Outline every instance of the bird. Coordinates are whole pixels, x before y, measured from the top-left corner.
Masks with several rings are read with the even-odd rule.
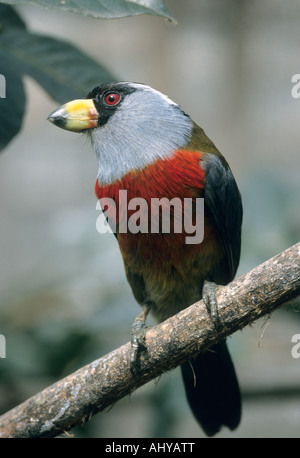
[[[159,323],[203,298],[216,326],[220,325],[218,318],[214,292],[215,285],[225,285],[233,280],[239,264],[241,248],[241,231],[243,211],[241,195],[229,164],[200,126],[177,104],[161,92],[143,83],[117,81],[101,84],[90,91],[85,99],[72,100],[59,107],[47,117],[50,122],[63,129],[88,135],[97,158],[98,170],[95,191],[98,199],[110,199],[116,204],[117,212],[105,213],[109,223],[116,222],[115,234],[123,260],[126,276],[136,300],[142,308],[133,325],[131,364],[133,369],[137,362],[141,338],[141,332],[149,312]],[[236,429],[241,420],[241,394],[234,366],[225,339],[181,365],[182,375],[187,399],[195,418],[207,436],[214,436],[225,426],[232,430]],[[195,211],[197,199],[203,199],[204,205],[203,227],[204,231],[202,239],[186,243],[187,230],[175,231],[176,220],[175,209],[170,210],[170,232],[163,231],[161,222],[157,224],[155,233],[150,233],[149,208],[138,215],[147,222],[136,231],[120,230],[120,225],[128,222],[135,212],[120,207],[120,191],[126,191],[127,201],[141,199],[151,206],[153,199],[179,199],[183,203],[185,198],[190,203],[192,218],[195,223]],[[163,208],[153,210],[153,218],[159,218]],[[182,204],[182,215],[185,208]]]

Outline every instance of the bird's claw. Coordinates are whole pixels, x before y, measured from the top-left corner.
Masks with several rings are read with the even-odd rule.
[[[140,369],[140,364],[139,355],[141,351],[145,350],[146,346],[145,345],[145,338],[146,326],[144,322],[140,320],[137,320],[133,323],[132,328],[131,348],[130,357],[130,369],[133,375],[134,374],[138,373]]]
[[[140,352],[146,350],[145,339],[145,335],[147,327],[146,328],[145,321],[150,309],[150,305],[145,303],[142,307],[142,311],[136,318],[132,326],[131,350],[130,355],[130,370],[133,375],[137,374],[140,370],[140,361],[139,356]]]
[[[209,314],[214,326],[217,332],[218,331],[219,331],[221,327],[221,322],[218,311],[218,305],[216,297],[216,290],[218,286],[215,283],[204,280],[202,291],[202,298],[205,304],[208,314]]]

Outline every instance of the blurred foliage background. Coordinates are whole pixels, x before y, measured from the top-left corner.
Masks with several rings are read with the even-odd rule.
[[[166,0],[165,4],[178,24],[152,14],[119,19],[100,20],[68,12],[60,12],[22,5],[15,9],[30,33],[67,42],[92,59],[96,76],[99,67],[99,81],[85,79],[85,65],[80,63],[64,91],[56,95],[56,87],[46,88],[31,67],[9,67],[16,80],[9,92],[12,98],[0,99],[2,140],[9,129],[5,123],[14,117],[23,120],[20,133],[8,144],[0,158],[0,333],[6,337],[6,359],[0,359],[0,414],[62,377],[129,340],[132,321],[139,310],[126,281],[121,258],[113,235],[96,233],[96,220],[98,215],[94,193],[97,165],[91,146],[79,135],[55,129],[45,118],[60,102],[69,101],[73,83],[91,84],[87,89],[107,79],[143,82],[161,91],[180,104],[205,131],[229,161],[242,193],[244,212],[242,256],[238,276],[298,241],[300,230],[299,193],[300,189],[299,128],[300,100],[292,97],[292,76],[300,72],[300,3],[296,0],[281,2],[277,0]],[[300,360],[291,357],[292,335],[300,333],[299,309],[295,306],[276,311],[266,327],[264,320],[234,335],[229,342],[244,397],[242,424],[233,434],[224,429],[217,437],[300,437]],[[187,406],[179,371],[176,370],[145,386],[72,432],[77,437],[204,437]],[[8,72],[8,48],[16,49],[8,38],[1,44],[0,28],[0,74]],[[61,79],[65,68],[75,63],[63,58],[54,68]],[[25,53],[32,45],[21,38],[20,47]],[[48,50],[39,49],[40,57],[46,58]]]

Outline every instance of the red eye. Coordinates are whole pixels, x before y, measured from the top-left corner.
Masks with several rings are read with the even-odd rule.
[[[120,99],[120,95],[117,93],[110,93],[105,96],[105,102],[107,105],[112,106],[116,105],[119,101]]]

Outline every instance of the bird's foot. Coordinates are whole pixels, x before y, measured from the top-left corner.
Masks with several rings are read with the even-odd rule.
[[[141,313],[136,318],[132,326],[131,350],[130,355],[130,369],[133,375],[137,374],[140,370],[140,361],[139,356],[140,352],[146,350],[145,340],[145,336],[147,327],[145,323],[150,308],[149,305],[144,305]]]
[[[202,291],[202,298],[205,304],[208,314],[209,314],[214,326],[217,332],[218,331],[219,331],[221,327],[221,322],[218,311],[218,305],[216,297],[216,289],[219,287],[215,283],[204,280]]]

